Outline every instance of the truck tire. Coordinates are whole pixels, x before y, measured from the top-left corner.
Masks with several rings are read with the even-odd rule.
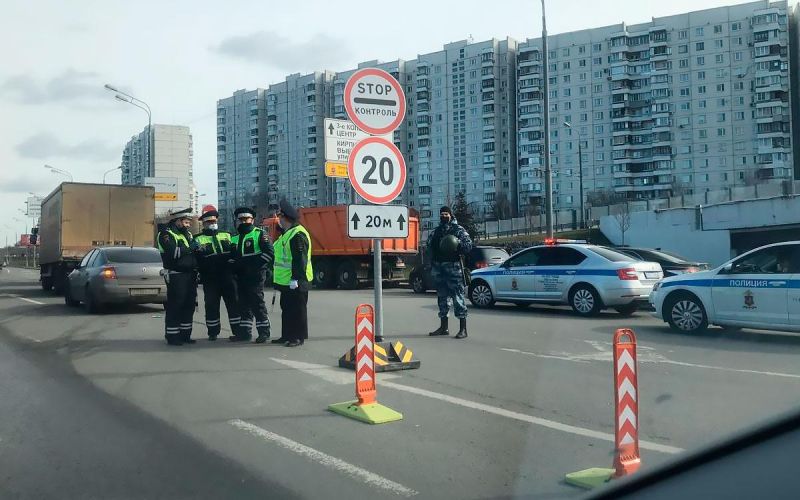
[[[48,292],[52,290],[53,288],[53,281],[51,277],[42,277],[41,280],[41,287],[43,291]]]
[[[313,264],[314,274],[314,278],[313,283],[315,287],[322,289],[330,289],[335,287],[336,281],[336,277],[332,269],[331,263],[325,260],[321,260]]]
[[[412,273],[409,280],[412,289],[414,293],[421,294],[426,292],[425,280],[421,273]]]
[[[339,264],[336,275],[337,285],[343,289],[350,290],[356,289],[358,285],[357,266],[355,262],[351,260],[344,260]]]

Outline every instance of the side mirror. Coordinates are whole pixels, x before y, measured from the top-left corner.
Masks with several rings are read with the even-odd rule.
[[[721,273],[723,274],[727,274],[731,273],[733,269],[733,265],[732,263],[728,263],[721,269]]]

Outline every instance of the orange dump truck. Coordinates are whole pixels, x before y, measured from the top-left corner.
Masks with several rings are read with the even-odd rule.
[[[308,231],[312,239],[312,264],[314,271],[314,285],[320,288],[331,288],[356,289],[361,282],[370,282],[373,278],[373,256],[371,240],[350,239],[347,235],[347,205],[331,206],[299,209],[302,224]],[[384,239],[382,248],[383,276],[385,282],[398,282],[406,279],[410,268],[409,261],[417,255],[419,244],[419,217],[412,211],[409,218],[409,236],[404,239]],[[279,235],[277,219],[273,217],[262,220],[262,226],[267,230],[274,241]]]

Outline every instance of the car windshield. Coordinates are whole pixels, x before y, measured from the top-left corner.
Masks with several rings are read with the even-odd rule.
[[[476,254],[476,258],[479,259],[489,260],[492,259],[507,259],[510,255],[504,250],[496,248],[478,248]]]
[[[688,261],[681,257],[661,250],[639,249],[634,250],[645,260],[650,261],[674,263],[675,264],[684,264]]]
[[[133,248],[114,248],[104,250],[108,262],[113,264],[138,263],[160,264],[162,261],[159,253],[157,249]]]
[[[590,246],[585,248],[586,249],[597,254],[606,259],[613,262],[629,262],[635,260],[639,260],[634,257],[606,248],[598,246]]]

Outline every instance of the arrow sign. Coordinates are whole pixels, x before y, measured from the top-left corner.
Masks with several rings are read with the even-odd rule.
[[[332,135],[333,135],[334,131],[334,127],[332,123],[328,125],[329,134]]]
[[[409,228],[411,224],[408,207],[401,205],[348,205],[348,237],[355,239],[384,239],[407,238],[409,234]]]
[[[363,140],[369,138],[370,135],[362,131],[352,122],[347,120],[326,118],[324,120],[324,129],[330,133],[324,135],[325,145],[325,156],[326,162],[341,163],[347,164],[351,152],[356,145]],[[390,133],[379,136],[390,142],[393,142],[393,134]]]

